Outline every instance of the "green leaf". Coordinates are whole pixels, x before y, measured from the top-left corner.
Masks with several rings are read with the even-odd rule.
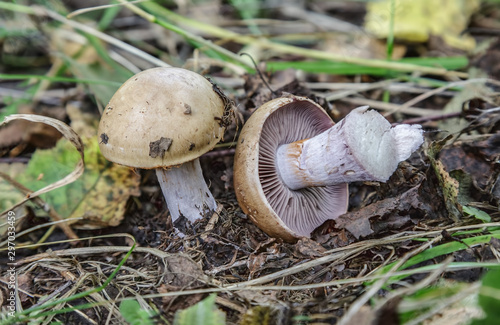
[[[482,285],[479,292],[478,303],[485,313],[485,317],[481,319],[474,319],[471,325],[497,325],[500,318],[500,281],[497,280],[500,278],[500,270],[491,270],[484,276],[482,281]]]
[[[457,241],[453,241],[449,242],[427,249],[419,254],[412,257],[397,270],[403,270],[423,262],[458,251],[463,250],[476,245],[489,243],[492,238],[500,239],[500,233],[491,233],[493,234],[479,236],[463,239],[461,242]],[[382,268],[379,272],[383,274],[389,271],[397,261]],[[390,278],[390,282],[394,282],[404,278],[407,276],[394,276]],[[373,282],[369,282],[366,284],[370,284]]]
[[[466,290],[469,284],[454,282],[438,281],[436,284],[431,286],[422,288],[409,296],[405,296],[404,298],[407,308],[400,309],[399,319],[401,324],[405,324],[415,319],[421,315],[426,313],[440,302],[460,293],[462,290]]]
[[[146,310],[142,309],[139,303],[135,300],[125,300],[120,303],[119,309],[121,314],[128,323],[132,325],[154,325],[150,318],[150,314]]]
[[[393,74],[397,75],[402,73],[395,71],[389,71],[388,69],[372,67],[368,67],[349,63],[336,62],[325,60],[312,60],[308,61],[269,61],[265,63],[270,71],[281,70],[285,70],[291,68],[313,73],[321,73],[349,75],[363,74],[376,75],[382,75],[384,76]],[[406,58],[393,62],[409,63],[422,66],[435,67],[441,67],[450,70],[460,69],[468,65],[468,61],[466,57],[444,57],[440,58]]]
[[[176,313],[174,321],[174,325],[189,325],[193,324],[204,325],[225,325],[225,314],[217,308],[215,302],[216,294],[211,294],[210,296],[196,304],[184,310],[180,311]]]
[[[476,208],[469,206],[462,206],[463,212],[464,212],[484,222],[490,222],[491,220],[491,216],[485,212]]]

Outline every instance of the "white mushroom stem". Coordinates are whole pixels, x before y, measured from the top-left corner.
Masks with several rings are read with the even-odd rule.
[[[203,177],[199,159],[184,163],[177,167],[172,167],[168,169],[157,168],[156,173],[167,205],[170,212],[173,224],[181,215],[193,222],[200,219],[208,213],[215,211],[217,204],[210,191]]]
[[[397,168],[399,162],[408,158],[423,142],[423,131],[419,125],[408,125],[404,124],[394,127],[379,113],[366,107],[358,107],[351,112],[341,121],[315,137],[283,145],[278,148],[276,165],[283,182],[292,190],[315,186],[322,186],[359,181],[376,181],[385,182]]]

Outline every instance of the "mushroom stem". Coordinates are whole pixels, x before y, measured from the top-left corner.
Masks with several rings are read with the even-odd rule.
[[[168,169],[158,168],[156,170],[157,177],[161,188],[174,225],[181,215],[191,222],[198,220],[207,214],[215,211],[217,204],[210,191],[203,177],[199,159],[197,159],[184,163],[177,167],[172,167]]]
[[[284,183],[293,190],[314,186],[322,186],[359,181],[376,181],[385,182],[396,169],[400,161],[407,159],[423,142],[423,131],[419,125],[410,125],[404,124],[394,127],[379,113],[365,106],[354,109],[341,121],[322,133],[312,138],[282,145],[278,148],[276,165],[279,173]]]

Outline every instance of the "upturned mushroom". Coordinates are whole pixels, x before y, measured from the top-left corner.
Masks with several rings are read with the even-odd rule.
[[[356,181],[387,181],[400,162],[408,158],[423,142],[422,128],[417,125],[399,125],[393,128],[388,121],[378,113],[365,107],[356,108],[336,125],[324,110],[317,104],[306,98],[294,96],[288,96],[269,101],[256,110],[242,128],[235,155],[234,172],[235,189],[239,205],[252,221],[270,236],[282,238],[287,241],[293,241],[302,236],[309,237],[312,231],[327,220],[336,218],[347,211],[348,203],[348,183]]]
[[[217,204],[203,177],[199,157],[214,147],[222,138],[229,115],[230,107],[228,100],[218,87],[199,74],[182,68],[153,68],[141,72],[127,80],[115,93],[106,107],[101,118],[98,130],[100,150],[108,160],[123,165],[136,168],[155,169],[173,223],[176,228],[183,228],[181,221],[186,221],[181,216],[192,222],[215,210]]]

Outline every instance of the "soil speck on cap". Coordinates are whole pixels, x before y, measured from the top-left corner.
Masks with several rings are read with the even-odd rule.
[[[100,135],[101,143],[106,144],[108,143],[109,138],[107,134],[105,133],[103,133]]]
[[[156,141],[150,142],[149,146],[150,148],[149,156],[153,158],[155,158],[159,156],[162,157],[164,156],[166,151],[168,151],[168,150],[171,145],[173,141],[171,138],[167,138],[161,137],[160,139]]]

